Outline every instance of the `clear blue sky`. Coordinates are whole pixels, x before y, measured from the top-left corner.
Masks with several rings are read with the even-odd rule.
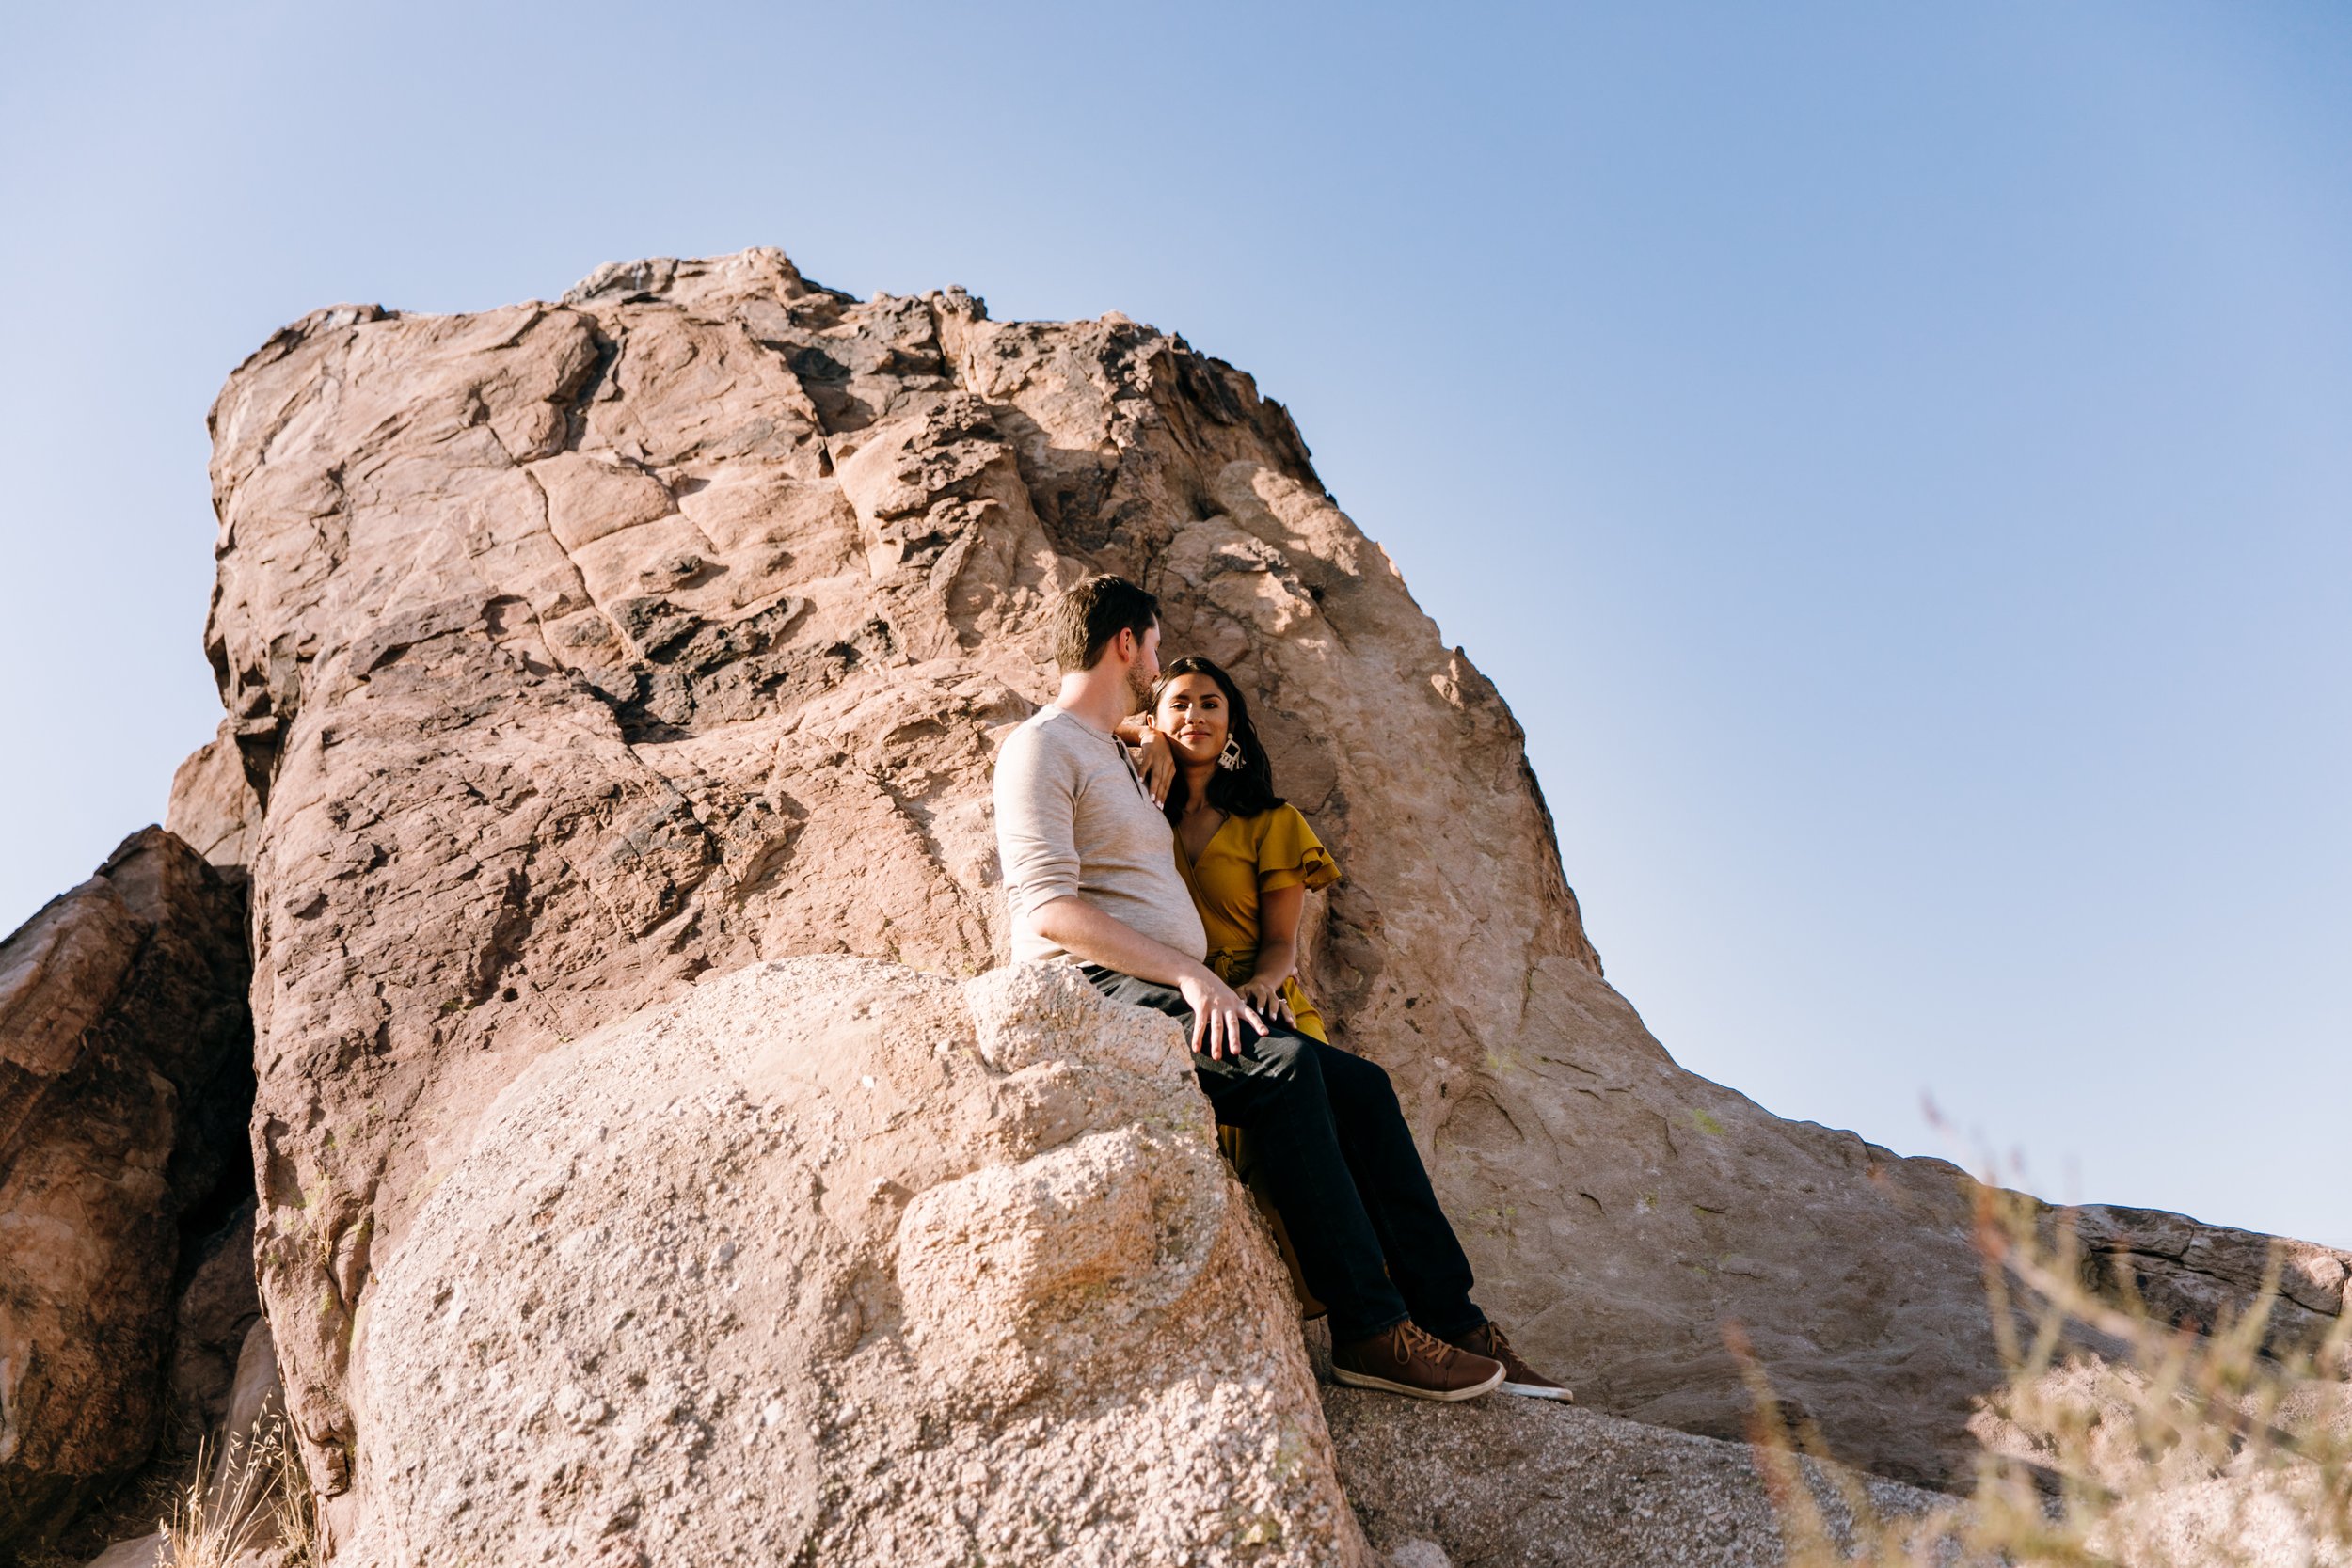
[[[217,717],[199,637],[211,574],[204,411],[227,371],[285,320],[342,299],[437,312],[553,294],[603,261],[781,245],[815,277],[861,293],[964,283],[1006,318],[1129,312],[1248,369],[1298,416],[1327,482],[1517,708],[1609,972],[1680,1060],[1786,1114],[1850,1127],[1907,1151],[1943,1151],[1919,1105],[1931,1092],[1966,1134],[2022,1151],[2039,1188],[2352,1244],[2352,11],[2332,4],[1367,6],[468,6],[401,4],[20,8],[0,70],[1,495],[0,926],[83,877],[122,833],[160,816],[171,768]]]

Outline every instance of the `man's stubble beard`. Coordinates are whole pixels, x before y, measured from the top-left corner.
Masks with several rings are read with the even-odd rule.
[[[1155,678],[1144,674],[1142,666],[1138,663],[1128,667],[1126,673],[1131,698],[1130,713],[1141,711],[1149,705]]]

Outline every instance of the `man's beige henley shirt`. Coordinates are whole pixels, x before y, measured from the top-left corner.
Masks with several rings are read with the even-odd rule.
[[[1016,961],[1076,961],[1073,956],[1027,929],[1027,912],[1056,898],[1073,895],[1139,933],[1198,961],[1205,956],[1207,936],[1173,859],[1171,825],[1151,798],[1118,738],[1049,704],[1020,725],[1000,749],[993,783],[999,855],[1013,919],[1012,956]]]

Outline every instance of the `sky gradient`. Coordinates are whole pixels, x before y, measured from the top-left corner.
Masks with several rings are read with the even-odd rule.
[[[0,460],[5,458],[0,927],[23,919],[162,810],[172,768],[219,716],[199,641],[212,569],[204,413],[226,373],[281,323],[337,300],[440,312],[554,295],[604,261],[781,245],[810,277],[861,293],[965,284],[1002,319],[1127,312],[1243,367],[1295,414],[1328,486],[1515,707],[1608,973],[1681,1062],[1788,1115],[1849,1127],[1905,1152],[2019,1154],[2036,1190],[2352,1244],[2352,13],[2329,5],[1364,7],[463,6],[55,7],[16,18],[0,71]]]

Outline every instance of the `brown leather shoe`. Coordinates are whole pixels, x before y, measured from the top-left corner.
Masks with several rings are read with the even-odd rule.
[[[1333,1374],[1343,1384],[1436,1401],[1457,1402],[1484,1395],[1503,1382],[1505,1370],[1502,1362],[1446,1344],[1407,1320],[1374,1337],[1334,1349]]]
[[[1499,1326],[1489,1322],[1446,1342],[1466,1354],[1501,1362],[1506,1373],[1500,1386],[1502,1392],[1523,1397],[1548,1399],[1566,1402],[1574,1402],[1573,1391],[1534,1370],[1517,1354]]]

